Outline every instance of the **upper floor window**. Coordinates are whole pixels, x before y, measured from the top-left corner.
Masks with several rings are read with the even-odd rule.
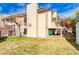
[[[9,22],[9,19],[6,19],[7,22]]]
[[[12,23],[12,19],[6,19],[7,22]]]
[[[27,19],[25,15],[24,17],[24,23],[26,26],[27,23]]]
[[[52,22],[56,22],[56,18],[52,18]]]
[[[4,19],[2,20],[5,25],[5,20]]]

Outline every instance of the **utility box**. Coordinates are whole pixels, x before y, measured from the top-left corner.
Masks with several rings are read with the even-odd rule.
[[[76,25],[76,42],[79,46],[79,21]]]

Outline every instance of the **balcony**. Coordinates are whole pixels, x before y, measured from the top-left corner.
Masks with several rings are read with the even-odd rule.
[[[61,27],[61,25],[57,22],[53,22],[49,24],[48,27],[49,28]]]
[[[15,25],[15,23],[11,22],[13,23],[7,22],[4,24],[9,25]]]

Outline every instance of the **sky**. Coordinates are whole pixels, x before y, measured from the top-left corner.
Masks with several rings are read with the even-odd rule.
[[[70,17],[74,17],[76,12],[79,11],[79,3],[38,3],[38,8],[40,9],[41,8],[45,8],[49,10],[52,10],[57,12],[60,18],[64,19]],[[27,12],[26,11],[26,6],[30,3],[26,4],[28,3],[0,3],[0,15],[4,16],[15,15],[23,13]]]

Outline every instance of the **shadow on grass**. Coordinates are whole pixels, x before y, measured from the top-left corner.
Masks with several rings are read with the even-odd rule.
[[[7,37],[1,37],[0,39],[0,43],[6,41]]]
[[[66,35],[65,37],[68,42],[75,48],[79,51],[79,46],[76,42],[76,38],[72,35],[67,35],[69,36]]]

